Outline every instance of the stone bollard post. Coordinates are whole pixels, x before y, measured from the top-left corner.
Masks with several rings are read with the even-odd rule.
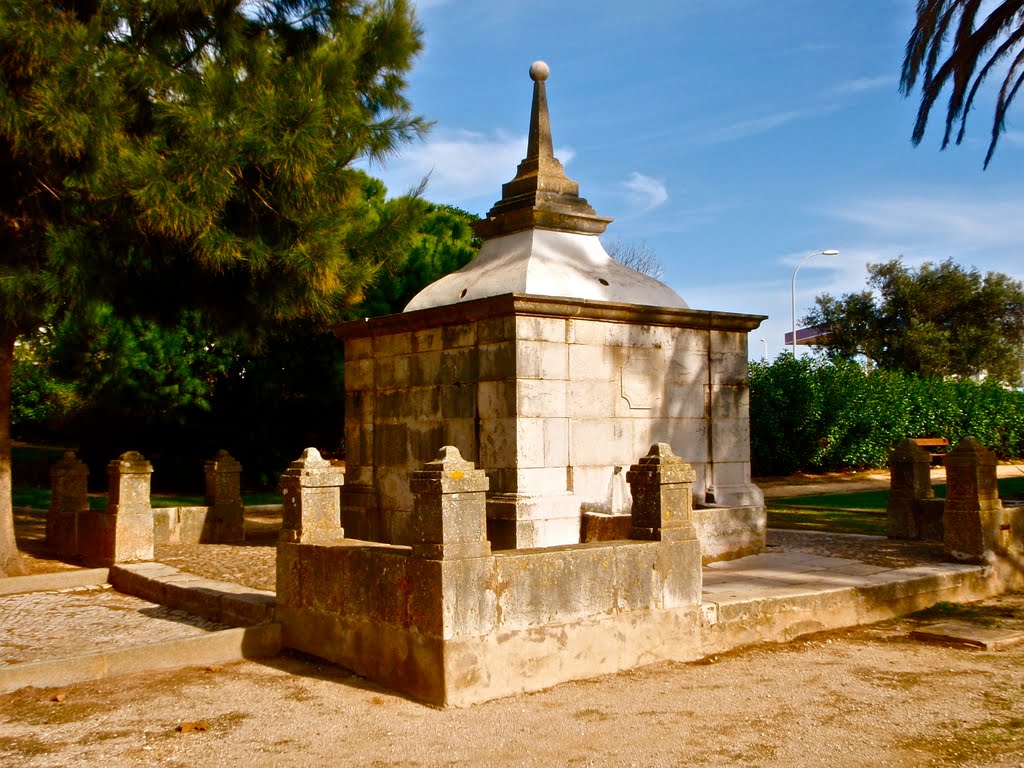
[[[891,538],[919,539],[923,537],[920,522],[920,500],[935,498],[930,476],[930,453],[919,446],[913,439],[907,438],[900,442],[894,449],[890,457],[890,467],[891,475],[889,496],[887,506],[887,536]]]
[[[410,488],[414,495],[412,526],[413,539],[412,552],[414,557],[432,560],[446,560],[490,556],[491,550],[486,531],[486,492],[490,485],[484,471],[476,469],[474,464],[463,459],[458,449],[452,446],[443,446],[436,460],[424,464],[423,469],[412,473]]]
[[[280,478],[280,485],[283,497],[283,515],[282,528],[279,537],[281,541],[304,543],[344,538],[344,531],[341,525],[340,490],[344,483],[344,468],[332,466],[330,461],[323,459],[317,449],[311,447],[304,450],[299,459],[291,463],[288,469]]]
[[[106,520],[106,531],[103,555],[113,563],[152,560],[154,556],[154,517],[150,501],[152,465],[137,451],[128,451],[109,463],[107,468],[108,480],[108,504],[103,516]]]
[[[67,556],[79,555],[79,515],[89,510],[87,491],[88,467],[78,459],[74,451],[69,450],[50,468],[51,497],[46,526],[46,535],[47,545],[57,553]]]
[[[244,540],[244,509],[240,489],[241,464],[225,450],[220,450],[215,458],[205,462],[205,502],[208,510],[201,541],[222,543],[229,542],[240,542]]]
[[[675,454],[668,443],[655,443],[644,457],[631,467],[626,476],[633,496],[631,538],[658,541],[697,539],[693,522],[691,489],[697,475],[690,465]]]
[[[944,531],[944,547],[946,552],[958,559],[980,561],[985,559],[986,552],[1002,551],[1001,530],[1003,512],[998,493],[995,453],[984,447],[975,437],[964,437],[944,458],[947,480],[947,494],[943,519]]]

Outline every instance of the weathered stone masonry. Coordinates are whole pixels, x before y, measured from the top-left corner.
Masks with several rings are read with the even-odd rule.
[[[701,576],[700,552],[685,502],[691,495],[692,470],[662,444],[629,471],[635,488],[634,520],[645,541],[625,541],[492,553],[485,536],[485,476],[450,446],[411,477],[415,506],[410,546],[374,545],[352,540],[305,544],[281,541],[278,547],[277,595],[285,645],[322,657],[417,699],[442,706],[459,706],[670,658],[693,658],[699,655]]]
[[[749,479],[747,332],[762,319],[748,315],[511,295],[349,323],[337,330],[346,343],[346,484],[342,491],[344,528],[354,537],[393,543],[411,543],[412,496],[407,484],[412,471],[433,456],[437,445],[451,444],[488,473],[491,483],[487,499],[489,538],[497,550],[579,542],[581,512],[609,510],[609,488],[617,468],[626,467],[653,442],[668,442],[695,468],[696,525],[707,557],[745,554],[763,549],[764,519],[762,496]]]

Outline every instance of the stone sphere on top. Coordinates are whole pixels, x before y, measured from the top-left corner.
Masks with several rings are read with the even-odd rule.
[[[532,80],[543,82],[550,76],[550,69],[546,62],[538,60],[533,63],[530,68],[529,73]]]

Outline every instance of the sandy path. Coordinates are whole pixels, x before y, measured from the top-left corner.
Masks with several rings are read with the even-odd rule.
[[[241,663],[210,670],[195,669],[67,687],[63,703],[52,701],[55,691],[28,689],[0,698],[0,765],[27,768],[59,766],[224,766],[389,765],[422,766],[462,765],[815,766],[1024,766],[1024,643],[998,652],[971,651],[911,642],[906,633],[921,620],[905,619],[776,646],[759,646],[700,664],[661,664],[459,710],[436,711],[405,700],[336,669],[285,656],[269,665]],[[1024,593],[990,600],[975,616],[1024,630]],[[179,723],[205,721],[209,730],[178,733]]]

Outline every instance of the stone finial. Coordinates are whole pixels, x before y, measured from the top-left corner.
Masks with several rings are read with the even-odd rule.
[[[633,497],[631,538],[651,540],[672,540],[695,539],[696,535],[692,520],[692,503],[691,490],[697,476],[692,467],[675,454],[667,443],[656,443],[627,473],[627,480],[631,488]]]
[[[138,451],[127,451],[107,464],[108,484],[108,511],[116,514],[122,512],[136,512],[150,509],[150,484],[154,466]]]
[[[459,450],[453,446],[445,446],[440,449],[438,457],[433,461],[425,463],[422,470],[412,473],[411,488],[413,492],[438,492],[444,494],[467,492],[486,491],[489,487],[489,481],[484,472],[476,469],[474,463],[464,460]]]
[[[1001,504],[999,499],[996,468],[997,462],[996,454],[982,444],[974,436],[966,436],[946,456],[944,460],[947,477],[947,507],[965,510],[984,510],[998,508]]]
[[[627,480],[630,474],[645,473],[658,474],[663,482],[670,483],[695,482],[696,474],[692,467],[674,452],[668,443],[654,443],[649,450],[648,454],[640,458],[637,464],[632,466],[627,474]]]
[[[105,517],[109,517],[100,527],[98,552],[99,559],[111,562],[128,562],[152,560],[154,555],[154,518],[150,497],[153,465],[138,451],[127,451],[107,465],[108,481],[108,501]]]
[[[947,479],[947,493],[943,519],[943,537],[945,551],[959,560],[984,561],[990,553],[1004,548],[1002,525],[1003,512],[998,490],[995,453],[985,447],[975,437],[965,437],[946,456],[944,462]]]
[[[413,555],[424,559],[443,560],[489,556],[490,546],[486,532],[486,492],[490,484],[484,472],[476,469],[474,464],[463,459],[458,449],[453,446],[444,446],[436,459],[425,464],[422,470],[413,473],[410,484],[414,497],[412,525],[413,531]]]
[[[342,538],[344,534],[341,522],[340,490],[344,483],[344,469],[333,465],[321,456],[317,448],[309,447],[304,450],[298,460],[292,462],[280,479],[283,504],[283,516],[280,540],[288,542],[308,542]]]
[[[220,450],[215,458],[204,463],[205,477],[205,500],[208,510],[202,538],[203,542],[231,542],[244,540],[244,508],[240,488],[241,464],[225,450]]]
[[[152,474],[153,470],[152,464],[138,451],[128,451],[123,453],[117,458],[111,461],[108,467],[108,472],[115,470],[123,474]]]
[[[534,83],[527,152],[527,157],[518,165],[516,177],[502,186],[502,199],[493,206],[486,218],[475,225],[476,233],[485,240],[529,229],[543,229],[590,234],[601,234],[613,219],[598,216],[584,198],[579,197],[579,184],[566,176],[563,166],[554,155],[545,83],[550,73],[548,65],[542,61],[536,61],[530,66],[530,76]]]
[[[890,457],[890,488],[887,506],[887,535],[892,538],[906,538],[917,539],[923,536],[920,500],[934,498],[934,491],[931,484],[930,468],[931,454],[918,445],[913,439],[907,438],[900,442],[894,449]]]
[[[330,461],[323,458],[319,452],[315,447],[307,447],[301,454],[299,459],[290,463],[289,469],[308,470],[327,468],[331,466]]]
[[[79,546],[78,539],[79,515],[87,513],[89,509],[87,492],[88,467],[78,459],[74,451],[69,450],[50,468],[51,490],[51,497],[46,526],[47,543],[54,550],[65,555],[77,555]]]
[[[221,448],[214,458],[205,463],[207,468],[221,472],[241,472],[241,464],[227,451]]]

